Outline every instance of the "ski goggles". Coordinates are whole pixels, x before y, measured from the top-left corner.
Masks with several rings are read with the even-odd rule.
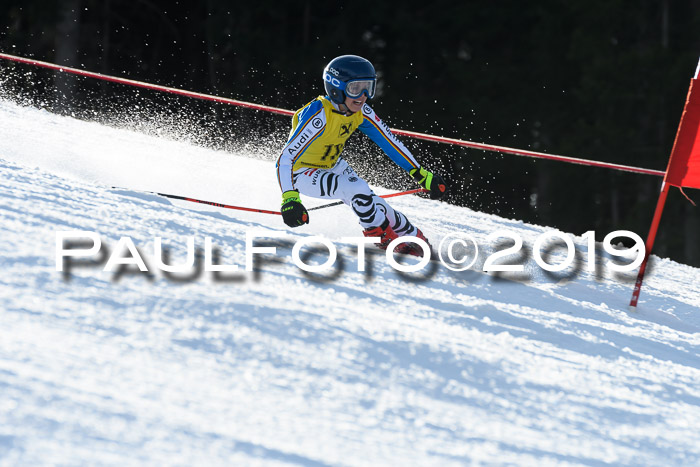
[[[369,99],[372,99],[374,97],[376,88],[376,79],[359,79],[357,80],[353,80],[345,83],[345,87],[344,91],[347,97],[354,99],[359,98],[362,94],[366,94]]]

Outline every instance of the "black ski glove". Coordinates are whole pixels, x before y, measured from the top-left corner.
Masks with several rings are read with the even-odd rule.
[[[432,199],[440,199],[447,191],[447,185],[441,176],[432,173],[423,168],[414,168],[409,173],[421,186],[429,191]]]
[[[283,198],[281,212],[284,223],[291,227],[297,227],[309,223],[309,218],[307,210],[305,209],[300,200],[298,191],[289,190],[283,193]]]

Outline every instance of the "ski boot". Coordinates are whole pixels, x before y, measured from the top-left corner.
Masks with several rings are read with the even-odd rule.
[[[398,238],[398,236],[389,224],[388,219],[379,227],[369,228],[364,230],[363,233],[365,237],[379,237],[381,241],[376,246],[382,250],[386,250],[388,246],[394,239]],[[398,245],[394,250],[395,253],[402,254],[407,254],[420,257],[423,257],[423,250],[418,244],[407,242]],[[431,259],[432,257],[432,247],[429,242],[420,229],[415,229],[418,231],[413,235],[423,240],[428,244],[431,251]]]
[[[407,254],[419,257],[423,257],[424,252],[422,248],[416,243],[407,242],[403,243],[396,247],[395,252],[401,254]],[[433,250],[431,245],[420,229],[415,229],[417,230],[414,236],[426,242],[428,245],[430,253],[429,254],[432,260],[433,254]]]
[[[363,235],[366,237],[376,237],[380,238],[380,242],[376,246],[382,250],[386,250],[388,246],[394,239],[398,238],[398,236],[390,225],[388,220],[386,220],[381,226],[372,228],[368,228],[363,231]]]

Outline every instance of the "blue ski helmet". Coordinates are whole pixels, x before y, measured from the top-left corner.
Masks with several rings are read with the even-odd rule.
[[[344,55],[335,58],[325,67],[323,77],[325,89],[331,100],[337,104],[341,104],[345,102],[346,97],[355,98],[359,98],[362,94],[366,94],[368,99],[374,98],[376,87],[376,73],[372,64],[367,60],[361,57],[354,55]]]

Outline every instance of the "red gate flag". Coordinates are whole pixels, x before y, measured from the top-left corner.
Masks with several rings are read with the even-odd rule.
[[[654,215],[646,243],[644,260],[640,267],[629,308],[632,312],[636,309],[646,269],[668,194],[668,185],[673,185],[683,189],[681,187],[700,188],[700,86],[699,81],[700,65],[699,61],[694,77],[691,81],[686,102],[674,143]]]
[[[696,75],[691,81],[690,87],[667,169],[665,180],[669,184],[679,187],[700,188],[700,81],[697,70]]]

